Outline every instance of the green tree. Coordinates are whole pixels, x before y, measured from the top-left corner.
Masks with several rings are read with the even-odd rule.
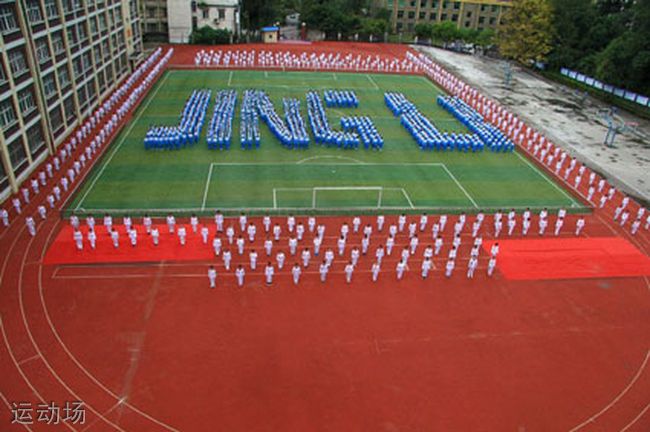
[[[492,29],[487,28],[480,31],[476,39],[476,44],[484,48],[491,46],[494,44],[496,32]]]
[[[592,0],[552,0],[554,15],[553,25],[554,33],[553,48],[548,57],[549,65],[554,68],[558,69],[562,67],[576,68],[578,64],[584,56],[590,54],[593,50],[590,38],[586,37],[590,32],[597,20],[597,10]]]
[[[363,20],[361,24],[361,33],[365,35],[373,35],[376,37],[382,37],[386,31],[388,31],[389,24],[388,21],[377,19],[369,18]]]
[[[442,42],[447,43],[459,38],[459,34],[458,29],[455,23],[448,21],[443,21],[445,22],[438,23],[433,26],[432,33],[432,37],[437,40]]]
[[[433,25],[428,23],[419,23],[415,26],[414,30],[416,35],[419,39],[428,39],[432,37],[433,31]]]
[[[505,14],[503,23],[500,27],[497,34],[499,49],[503,56],[527,65],[533,62],[544,61],[552,48],[553,36],[553,15],[552,8],[548,0],[513,0],[512,5]]]
[[[194,30],[190,36],[190,42],[193,44],[212,45],[213,44],[228,44],[230,40],[231,33],[227,30],[221,29],[214,29],[209,26],[204,26]]]

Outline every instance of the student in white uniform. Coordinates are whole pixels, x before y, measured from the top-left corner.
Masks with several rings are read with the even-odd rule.
[[[395,242],[395,237],[393,236],[389,236],[386,240],[386,253],[389,257],[392,253],[392,250],[394,246]]]
[[[203,244],[208,244],[209,230],[207,226],[202,226],[200,231],[202,239]]]
[[[434,245],[435,248],[434,253],[436,256],[439,255],[440,252],[443,245],[443,241],[442,237],[438,236],[435,240]]]
[[[417,235],[414,235],[410,240],[410,251],[411,255],[414,255],[417,249],[419,242]]]
[[[301,267],[297,264],[299,263],[295,263],[291,271],[293,278],[294,285],[298,285],[301,273]]]
[[[151,231],[152,240],[154,245],[154,246],[158,246],[159,242],[159,230],[157,227],[153,227]]]
[[[555,233],[554,231],[555,236],[559,236],[560,233],[563,225],[564,223],[564,219],[559,217],[556,219],[555,228]]]
[[[112,229],[110,234],[112,242],[113,242],[114,248],[118,248],[119,246],[119,234],[117,230],[113,229]]]
[[[213,265],[210,265],[208,271],[208,277],[211,290],[212,289],[216,288],[216,282],[217,274],[216,270]]]
[[[448,278],[450,278],[454,269],[455,265],[455,261],[453,259],[449,259],[446,264],[446,269],[445,276]]]
[[[250,243],[253,243],[255,238],[256,232],[256,227],[253,223],[249,223],[247,230],[248,238]]]
[[[410,222],[412,223],[409,223],[408,231],[409,237],[410,238],[416,235],[417,228],[417,224],[414,222]]]
[[[87,236],[87,238],[91,248],[92,249],[94,250],[96,247],[96,241],[97,237],[95,232],[93,229],[89,229]]]
[[[240,232],[245,232],[247,224],[247,216],[243,213],[241,213],[239,217]]]
[[[361,220],[360,217],[356,216],[353,219],[352,223],[353,227],[353,232],[356,233],[358,232],[361,224]]]
[[[382,215],[378,215],[377,218],[377,229],[380,233],[383,229],[383,228],[385,221],[385,217]]]
[[[493,273],[496,266],[496,256],[492,256],[489,261],[488,263],[487,274],[490,278],[491,277]]]
[[[323,261],[320,266],[319,268],[320,278],[321,282],[325,283],[327,276],[327,274],[329,270],[329,266],[326,261]]]
[[[385,253],[384,249],[382,245],[379,245],[376,250],[375,254],[376,260],[379,265],[381,265],[381,262],[385,254]]]
[[[419,224],[419,228],[420,232],[423,232],[426,228],[426,226],[428,222],[428,217],[426,213],[423,213],[420,218]]]
[[[303,262],[303,266],[306,268],[308,267],[311,256],[310,250],[308,248],[304,248],[301,254],[301,257]]]
[[[222,257],[224,264],[225,269],[228,271],[230,270],[230,264],[232,259],[232,255],[230,251],[230,250],[227,249],[223,251]]]
[[[180,227],[179,225],[177,232],[181,246],[185,246],[186,242],[186,238],[187,234],[186,228],[182,225]]]
[[[322,242],[322,241],[321,237],[317,236],[314,236],[313,242],[314,248],[314,255],[317,256],[319,255],[320,249]]]
[[[151,232],[152,222],[152,218],[147,214],[145,214],[143,218],[143,224],[145,228],[145,232],[148,234],[152,233]]]
[[[230,245],[234,244],[233,243],[235,232],[234,228],[232,226],[228,226],[226,229],[226,236]]]
[[[245,274],[245,270],[241,264],[239,264],[235,272],[236,277],[237,281],[237,285],[240,287],[243,287],[244,283]]]
[[[175,226],[176,222],[175,217],[171,214],[170,214],[166,217],[166,221],[168,228],[168,232],[169,234],[173,234],[175,231]]]
[[[264,247],[267,257],[270,257],[272,253],[273,243],[271,239],[267,238],[264,243]]]
[[[258,256],[258,254],[254,249],[249,252],[250,269],[254,271],[256,268],[256,264]]]
[[[421,268],[421,274],[423,279],[426,279],[432,267],[432,262],[430,258],[426,258],[422,261]]]
[[[632,223],[631,228],[631,233],[632,235],[636,235],[641,225],[641,220],[642,219],[638,218]]]
[[[402,260],[401,261],[397,263],[396,270],[396,272],[397,280],[401,280],[407,267],[407,263]]]
[[[266,266],[264,272],[266,281],[266,285],[271,285],[273,281],[274,272],[274,268],[271,263],[270,261],[269,261]]]
[[[401,232],[403,231],[406,223],[406,215],[402,213],[398,218],[398,231]]]
[[[467,278],[471,279],[474,277],[474,273],[478,265],[478,259],[475,257],[471,257],[469,261],[468,266]]]
[[[276,223],[273,228],[273,233],[274,239],[276,242],[280,240],[281,230],[280,224]]]
[[[283,269],[284,264],[286,257],[283,251],[279,251],[276,255],[276,261],[278,265],[278,269],[281,270]]]
[[[223,227],[224,219],[223,214],[219,211],[217,211],[214,218],[217,232],[223,232]]]
[[[316,223],[316,218],[312,216],[311,215],[308,219],[308,229],[310,233],[313,233],[315,231]]]
[[[271,225],[271,218],[267,215],[266,214],[263,218],[263,224],[266,235],[267,234],[269,233]]]
[[[362,239],[362,244],[361,242],[362,247],[361,252],[364,256],[366,255],[370,244],[370,236],[368,235],[364,235],[364,236]]]
[[[290,237],[288,241],[288,244],[291,256],[295,256],[297,251],[298,242],[296,238],[294,237]]]
[[[73,233],[73,239],[75,243],[77,250],[82,250],[83,248],[83,235],[80,230],[75,229]]]
[[[514,218],[508,220],[508,235],[511,237],[515,229],[516,223],[516,219]]]
[[[236,244],[238,252],[239,255],[243,255],[244,251],[245,242],[242,236],[241,235],[237,237]]]
[[[43,221],[46,217],[46,209],[43,205],[39,205],[37,208],[37,212]]]
[[[346,281],[348,284],[351,283],[353,273],[354,269],[354,265],[350,262],[345,266],[344,272],[345,272]]]
[[[346,241],[345,237],[343,235],[338,239],[337,243],[338,251],[339,256],[343,256],[344,254],[345,249]]]
[[[398,225],[392,224],[389,226],[388,233],[390,237],[394,237],[396,236],[398,231],[397,226]]]
[[[380,264],[376,262],[374,262],[371,269],[372,277],[372,281],[375,282],[379,279],[378,278],[380,271]]]
[[[296,220],[294,216],[290,214],[287,218],[287,227],[289,232],[293,232],[296,222]]]
[[[302,241],[304,235],[305,229],[303,224],[301,223],[303,222],[298,222],[298,224],[296,226],[296,237],[298,241]]]
[[[196,234],[198,230],[198,219],[196,215],[194,214],[192,214],[190,219],[191,229],[192,227],[192,232]]]
[[[360,256],[360,249],[359,251],[358,247],[354,246],[351,250],[351,261],[352,265],[356,267],[357,264]]]
[[[131,229],[127,231],[132,247],[135,247],[137,244],[137,232],[135,229]]]
[[[541,236],[543,236],[548,225],[548,220],[545,218],[540,218],[539,221],[539,230],[538,234]]]

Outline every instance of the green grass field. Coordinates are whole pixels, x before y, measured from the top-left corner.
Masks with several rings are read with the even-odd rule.
[[[383,95],[386,91],[402,91],[441,130],[466,132],[465,127],[437,105],[435,99],[442,91],[424,77],[371,74],[241,71],[168,71],[161,79],[72,200],[67,210],[96,213],[110,212],[151,213],[156,214],[174,211],[213,213],[216,208],[226,212],[342,212],[362,209],[366,211],[472,211],[478,209],[538,207],[584,209],[578,201],[519,154],[436,152],[421,152],[414,140],[384,104]],[[282,115],[281,97],[295,97],[301,99],[304,118],[307,122],[305,95],[308,90],[354,89],[361,103],[358,109],[344,108],[326,110],[332,126],[337,126],[342,115],[369,115],[385,140],[383,151],[349,150],[322,147],[312,142],[308,150],[287,150],[277,141],[266,126],[261,122],[262,142],[260,150],[246,151],[239,149],[239,111],[243,90],[249,88],[265,89],[276,106],[276,111]],[[151,124],[176,124],[180,113],[191,91],[198,88],[222,89],[231,88],[239,90],[231,151],[208,150],[204,134],[214,108],[213,102],[209,105],[203,137],[198,145],[178,151],[144,151],[143,137]]]

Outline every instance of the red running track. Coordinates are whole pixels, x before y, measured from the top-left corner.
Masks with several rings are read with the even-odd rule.
[[[439,268],[424,282],[413,269],[398,283],[390,271],[382,274],[378,283],[370,283],[368,273],[356,272],[352,285],[345,285],[340,265],[324,285],[311,273],[295,288],[283,272],[271,287],[264,286],[261,274],[249,274],[244,290],[235,287],[232,274],[220,274],[218,290],[207,289],[206,261],[61,266],[44,264],[44,254],[62,228],[56,214],[39,223],[37,237],[29,238],[21,221],[0,232],[0,373],[0,417],[5,421],[0,430],[182,431],[243,430],[248,431],[287,430],[606,431],[644,432],[650,429],[650,288],[647,277],[530,281],[506,280],[499,269],[493,278],[486,278],[483,261],[475,280],[466,279],[460,266],[450,279],[444,279]],[[85,426],[9,425],[11,402],[65,401],[82,399],[88,408]],[[611,222],[611,212],[620,200],[619,196],[587,218],[585,237],[623,237],[647,256],[650,246],[650,237],[645,230],[635,236]],[[328,222],[328,233],[335,230],[341,219]],[[35,201],[25,211],[35,213]]]

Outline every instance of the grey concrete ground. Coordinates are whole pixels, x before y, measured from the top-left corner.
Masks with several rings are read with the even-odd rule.
[[[619,122],[638,123],[637,130],[625,132],[616,136],[614,149],[603,145],[607,130],[607,123],[603,118],[603,112],[608,111],[609,106],[593,98],[578,94],[572,89],[550,81],[519,67],[514,67],[510,88],[505,85],[505,62],[485,57],[460,54],[436,48],[413,46],[418,50],[425,53],[442,66],[487,96],[505,107],[542,133],[555,144],[562,147],[589,167],[606,176],[610,182],[630,194],[650,203],[650,122],[620,111],[616,118]]]

